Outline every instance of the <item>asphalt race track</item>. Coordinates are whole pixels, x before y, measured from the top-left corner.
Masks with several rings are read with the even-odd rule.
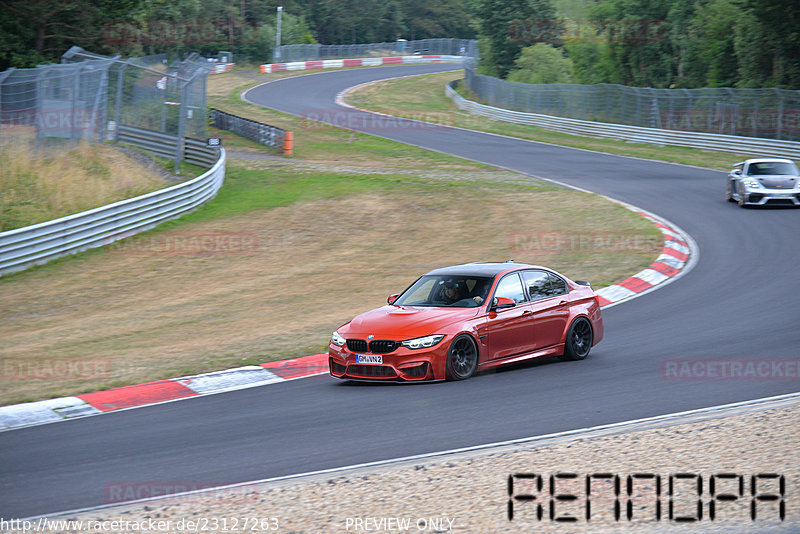
[[[445,64],[335,71],[285,79],[250,90],[248,100],[286,112],[321,118],[390,138],[586,188],[633,204],[666,218],[688,232],[700,247],[699,261],[692,271],[672,284],[604,312],[606,337],[583,362],[545,361],[477,376],[465,382],[410,385],[347,384],[322,376],[0,433],[0,518],[24,517],[103,504],[114,499],[114,488],[137,483],[210,486],[279,476],[564,431],[799,391],[797,380],[666,380],[661,373],[662,360],[673,358],[722,359],[797,359],[800,342],[800,209],[742,209],[724,201],[724,173],[576,150],[460,130],[386,122],[332,104],[336,94],[347,87],[380,78],[453,69]]]

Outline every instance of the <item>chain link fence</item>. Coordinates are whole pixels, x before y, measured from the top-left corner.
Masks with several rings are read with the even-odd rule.
[[[441,38],[437,39],[411,40],[399,40],[394,42],[342,45],[303,44],[283,45],[277,48],[274,59],[278,62],[287,62],[332,59],[338,59],[411,55],[449,55],[478,57],[477,40]]]
[[[160,55],[126,60],[94,54],[74,46],[63,55],[61,64],[45,65],[29,69],[10,69],[0,73],[0,141],[16,134],[35,138],[37,146],[50,138],[93,141],[118,140],[120,126],[125,126],[180,137],[206,138],[206,77],[214,66],[204,58],[194,53],[184,60],[167,64],[167,56]]]
[[[701,88],[697,89],[658,89],[633,87],[611,84],[584,85],[572,84],[551,84],[545,85],[518,83],[478,74],[474,65],[465,65],[465,86],[481,102],[497,108],[583,120],[679,131],[701,132],[794,141],[800,140],[800,90],[764,89]]]

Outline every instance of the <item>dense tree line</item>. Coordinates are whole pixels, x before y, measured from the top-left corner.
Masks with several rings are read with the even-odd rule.
[[[656,87],[773,87],[800,88],[800,2],[793,0],[239,0],[0,0],[0,70],[56,61],[73,44],[101,53],[134,56],[165,53],[175,57],[193,51],[209,55],[221,50],[231,50],[239,60],[266,61],[272,57],[275,42],[277,5],[283,5],[282,43],[346,44],[444,37],[479,38],[481,72],[514,80],[542,83],[569,81],[580,83],[612,83]]]
[[[655,87],[779,87],[800,89],[800,2],[792,0],[510,0],[473,0],[473,9],[479,16],[479,31],[481,38],[481,72],[520,81],[551,83],[569,81],[588,84],[605,83]]]
[[[277,7],[283,5],[281,40],[283,44],[304,43],[344,44],[447,37],[474,38],[475,34],[466,0],[0,0],[0,71],[10,67],[27,67],[55,61],[73,44],[98,53],[138,56],[165,53],[176,56],[192,51],[209,54],[222,50],[232,51],[239,60],[265,61],[271,59],[275,43]]]

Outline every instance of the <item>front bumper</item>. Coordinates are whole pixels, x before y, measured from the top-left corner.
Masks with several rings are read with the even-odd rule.
[[[373,356],[380,356],[381,363],[357,363],[355,354],[374,355],[369,352],[357,353],[348,349],[346,345],[342,347],[329,343],[329,369],[331,376],[341,379],[378,381],[415,382],[437,380],[444,379],[448,339],[446,338],[435,346],[428,349],[411,350],[403,346],[390,353],[378,354]]]
[[[800,190],[796,189],[789,190],[763,189],[746,189],[743,193],[743,203],[752,206],[777,206],[781,205],[790,206],[800,206]]]

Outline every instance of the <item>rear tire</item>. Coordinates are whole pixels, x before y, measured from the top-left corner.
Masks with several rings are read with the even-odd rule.
[[[568,330],[565,342],[564,352],[560,359],[568,361],[584,360],[589,354],[593,340],[593,331],[590,322],[584,317],[578,317],[570,326]]]
[[[472,376],[477,368],[478,362],[478,349],[473,339],[467,335],[459,335],[452,343],[448,352],[446,367],[446,376],[448,380],[463,380]]]

